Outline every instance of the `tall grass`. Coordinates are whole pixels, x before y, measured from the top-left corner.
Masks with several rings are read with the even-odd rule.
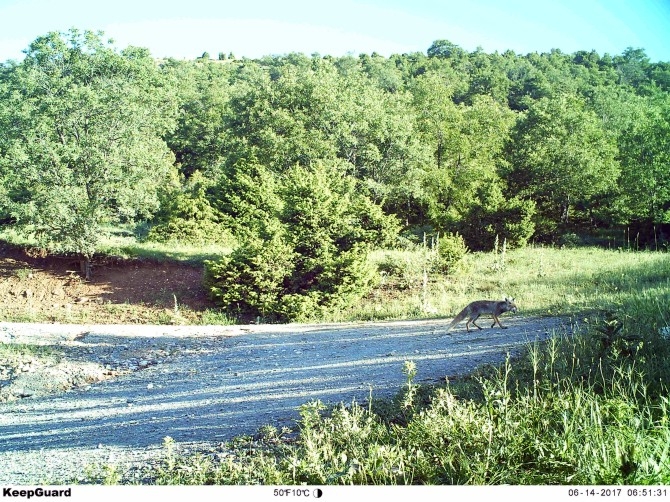
[[[427,293],[422,290],[422,266],[425,256],[421,250],[405,251],[376,251],[370,257],[380,272],[380,285],[363,301],[346,311],[341,312],[329,320],[371,320],[453,316],[473,299],[501,299],[506,296],[513,297],[524,315],[567,315],[605,309],[617,309],[640,291],[652,295],[670,287],[670,254],[654,252],[632,252],[590,248],[561,249],[545,247],[528,247],[523,249],[506,250],[504,263],[496,253],[470,253],[447,274],[430,273]],[[422,308],[425,302],[430,308]]]

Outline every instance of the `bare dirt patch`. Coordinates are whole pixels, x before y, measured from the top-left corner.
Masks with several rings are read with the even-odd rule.
[[[134,259],[108,258],[94,261],[94,274],[91,281],[84,280],[80,273],[78,260],[73,257],[44,256],[37,250],[27,250],[0,243],[0,322],[40,322],[87,325],[128,324],[198,324],[202,312],[214,307],[202,286],[202,269],[188,264]],[[40,350],[41,341],[36,339],[26,345],[25,350],[7,350],[0,354],[0,402],[61,392],[98,382],[145,368],[165,359],[167,352],[150,344],[126,343],[119,346],[95,346],[95,350],[85,343],[87,330],[83,327],[69,338],[50,345],[48,350]],[[0,327],[0,343],[6,333]]]
[[[51,322],[107,324],[130,323],[177,324],[197,322],[201,312],[214,307],[202,285],[202,269],[186,264],[135,259],[107,258],[95,260],[92,281],[85,281],[79,272],[79,264],[76,258],[44,256],[0,243],[0,320],[25,322],[38,320]]]

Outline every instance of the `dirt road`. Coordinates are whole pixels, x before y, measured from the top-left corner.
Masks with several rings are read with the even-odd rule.
[[[121,469],[157,455],[166,435],[185,445],[222,442],[242,434],[252,434],[263,424],[294,427],[300,405],[316,398],[326,403],[361,401],[394,395],[404,384],[403,361],[410,360],[417,364],[417,382],[437,382],[447,377],[465,374],[481,364],[502,361],[506,354],[521,350],[526,343],[544,339],[566,328],[558,318],[503,318],[509,329],[486,329],[468,334],[462,326],[445,335],[446,320],[323,325],[281,325],[216,327],[24,325],[0,322],[0,341],[8,343],[39,343],[72,349],[71,357],[84,365],[96,357],[104,369],[128,360],[127,371],[110,371],[106,380],[60,392],[24,392],[32,397],[0,403],[0,484],[31,484],[83,477],[86,466],[96,463],[119,465]]]

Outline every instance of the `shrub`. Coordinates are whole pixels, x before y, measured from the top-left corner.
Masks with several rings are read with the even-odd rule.
[[[234,240],[231,233],[223,226],[212,221],[188,219],[176,216],[151,228],[147,236],[146,240],[163,243],[174,242],[197,245],[216,244],[228,244]]]
[[[269,239],[277,225],[283,204],[279,192],[280,177],[255,161],[240,161],[226,171],[212,188],[212,203],[220,213],[222,222],[227,226],[238,239],[257,236]]]
[[[442,273],[447,273],[459,262],[460,262],[467,252],[467,248],[463,237],[458,234],[447,234],[439,238],[437,249],[437,256],[434,262],[433,267],[438,271]]]
[[[232,253],[216,261],[205,261],[204,283],[212,298],[226,307],[227,311],[238,316],[254,318],[260,316],[266,320],[280,320],[281,302],[285,292],[285,285],[294,270],[294,250],[279,233],[267,240],[249,238]]]
[[[578,247],[581,243],[581,239],[577,234],[573,233],[566,233],[561,235],[558,241],[559,247],[569,248],[573,248]]]
[[[227,310],[237,315],[260,316],[267,320],[288,321],[304,321],[320,317],[323,313],[343,308],[362,296],[370,289],[374,275],[367,258],[369,248],[394,226],[384,223],[384,215],[380,213],[363,212],[371,207],[371,202],[363,200],[355,189],[355,180],[342,174],[337,167],[318,164],[310,168],[296,166],[288,170],[283,179],[284,184],[277,191],[281,203],[276,205],[276,211],[263,219],[261,235],[247,234],[243,245],[231,255],[216,262],[207,262],[205,283],[214,298]],[[365,228],[366,223],[377,222]]]
[[[199,172],[195,172],[183,185],[167,194],[164,198],[164,207],[155,224],[148,232],[146,240],[157,242],[178,242],[199,245],[214,243],[226,244],[232,241],[232,234],[220,222],[220,215],[211,205],[207,196],[207,190],[210,184]]]

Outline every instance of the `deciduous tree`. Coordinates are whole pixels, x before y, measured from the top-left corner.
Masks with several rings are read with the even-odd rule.
[[[606,132],[600,119],[590,110],[585,107],[583,100],[573,95],[560,95],[554,98],[543,98],[533,103],[518,122],[508,146],[508,160],[511,166],[506,175],[511,194],[535,201],[541,218],[542,231],[552,234],[559,225],[567,226],[571,221],[573,211],[577,206],[587,210],[601,194],[606,193],[616,185],[620,169],[616,160],[617,148],[613,140]]]
[[[90,260],[96,250],[106,224],[147,216],[157,208],[159,187],[164,183],[173,167],[174,158],[161,136],[174,127],[176,110],[169,87],[147,50],[131,47],[119,52],[101,39],[101,34],[73,30],[66,34],[53,32],[34,41],[27,50],[25,59],[9,71],[0,101],[3,136],[0,148],[0,171],[7,194],[5,206],[24,231],[34,234],[41,245],[54,251],[77,253],[81,258],[85,275],[90,277]]]

